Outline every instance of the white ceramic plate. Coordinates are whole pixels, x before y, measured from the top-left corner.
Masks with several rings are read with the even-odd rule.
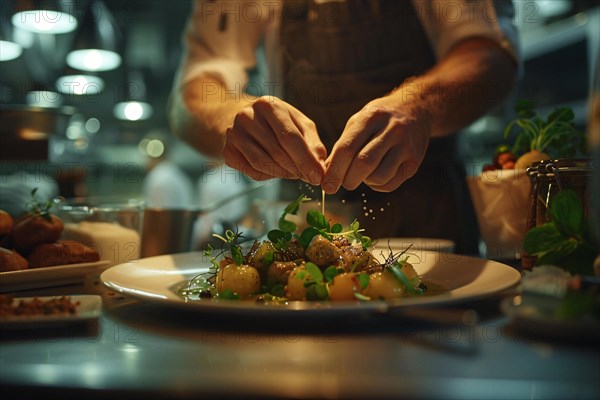
[[[79,303],[74,314],[31,315],[25,316],[20,316],[0,317],[0,328],[5,329],[15,329],[30,328],[34,329],[48,327],[62,326],[68,324],[88,322],[99,318],[102,308],[102,300],[100,296],[94,295],[73,295],[68,297],[74,303]],[[55,298],[59,299],[62,296],[50,296],[46,297],[36,297],[44,302]],[[30,301],[35,297],[21,297],[13,299],[16,304],[21,300]]]
[[[97,261],[97,262],[73,264],[40,268],[29,269],[18,271],[0,272],[0,293],[2,293],[40,288],[67,285],[83,282],[86,275],[92,273],[99,273],[106,269],[110,264],[108,261]]]
[[[335,314],[340,315],[360,313],[368,314],[385,312],[395,308],[414,306],[448,304],[492,295],[511,287],[519,282],[521,276],[519,272],[507,265],[488,260],[445,253],[423,251],[418,258],[410,258],[417,271],[422,276],[425,283],[440,285],[447,289],[444,293],[403,299],[393,302],[370,301],[364,302],[323,302],[295,301],[280,305],[264,305],[249,301],[205,300],[187,301],[178,294],[179,289],[187,287],[188,282],[197,275],[208,271],[210,265],[206,256],[199,252],[157,256],[115,266],[102,273],[100,280],[112,290],[144,300],[207,312],[226,313],[243,313],[247,315],[273,316],[306,315],[314,316]]]

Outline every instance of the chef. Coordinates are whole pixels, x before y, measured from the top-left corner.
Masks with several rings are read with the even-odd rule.
[[[371,237],[424,237],[454,240],[457,253],[477,253],[478,229],[465,180],[464,164],[458,157],[455,132],[478,118],[507,95],[515,81],[519,63],[517,37],[511,0],[348,0],[197,1],[184,34],[185,54],[174,83],[169,109],[172,126],[177,135],[208,156],[222,157],[228,165],[257,180],[284,178],[321,186],[326,193],[335,194],[347,201],[363,201],[372,211],[356,215]],[[248,79],[248,71],[257,65],[257,48],[264,48],[267,71],[262,93]]]

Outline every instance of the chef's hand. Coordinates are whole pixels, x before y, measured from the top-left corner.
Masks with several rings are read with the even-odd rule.
[[[400,107],[385,98],[381,98],[368,103],[364,108],[349,119],[341,136],[334,146],[330,155],[325,163],[326,170],[322,186],[326,193],[333,194],[342,186],[349,190],[354,190],[363,182],[374,190],[382,192],[391,192],[415,174],[423,159],[430,139],[430,119],[427,113],[410,106]]]
[[[241,171],[253,179],[260,180],[275,178],[300,179],[314,185],[320,185],[324,174],[324,161],[327,156],[327,152],[318,135],[314,122],[294,107],[280,99],[270,96],[263,96],[236,114],[233,123],[227,130],[223,155],[227,165]]]

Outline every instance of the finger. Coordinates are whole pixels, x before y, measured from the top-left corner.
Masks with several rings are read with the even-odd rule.
[[[326,161],[327,166],[322,186],[324,191],[328,194],[332,194],[337,192],[344,181],[352,161],[372,136],[374,127],[370,127],[364,119],[357,118],[354,123],[350,125],[345,129],[340,138],[335,144],[329,157]]]
[[[289,111],[285,108],[281,107],[276,103],[280,100],[271,101],[267,100],[258,100],[253,106],[266,121],[274,132],[278,142],[302,173],[303,179],[313,184],[320,184],[319,176],[323,169],[322,165],[315,155],[313,154],[299,128],[291,117]]]
[[[392,180],[397,174],[402,163],[406,159],[403,148],[399,146],[395,146],[387,151],[375,169],[364,179],[364,183],[370,186],[381,186],[386,184]]]
[[[389,144],[386,144],[385,134],[378,134],[361,149],[355,158],[353,158],[342,183],[345,188],[349,190],[354,190],[369,176],[378,169],[389,148]],[[396,169],[397,165],[393,168]]]
[[[226,145],[223,151],[223,156],[225,160],[226,165],[239,171],[243,173],[249,177],[257,181],[261,181],[273,178],[270,176],[254,169],[246,159],[241,152],[238,151],[234,146],[230,146]]]
[[[405,182],[413,176],[414,176],[418,169],[420,164],[414,161],[405,161],[399,165],[393,176],[390,180],[382,184],[370,183],[364,182],[375,191],[384,192],[390,192],[395,190],[399,187]]]
[[[289,176],[297,178],[299,176],[298,169],[290,158],[273,137],[274,135],[271,128],[251,107],[247,107],[235,116],[233,127],[228,132],[228,140],[235,145],[243,155],[248,147],[253,141],[255,145],[261,146],[266,153],[270,155],[273,160],[284,169],[289,172]],[[250,162],[255,159],[247,157]]]
[[[280,177],[290,179],[298,179],[298,176],[287,170],[273,160],[271,156],[263,149],[261,145],[255,142],[251,136],[240,134],[238,129],[230,128],[227,132],[227,137],[226,146],[232,146],[236,149],[238,154],[241,154],[250,166],[255,170],[273,177]]]

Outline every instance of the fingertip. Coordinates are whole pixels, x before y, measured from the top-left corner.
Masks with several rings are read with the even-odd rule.
[[[322,188],[325,193],[328,194],[334,194],[338,191],[339,187],[339,186],[332,182],[326,182],[322,184]]]

